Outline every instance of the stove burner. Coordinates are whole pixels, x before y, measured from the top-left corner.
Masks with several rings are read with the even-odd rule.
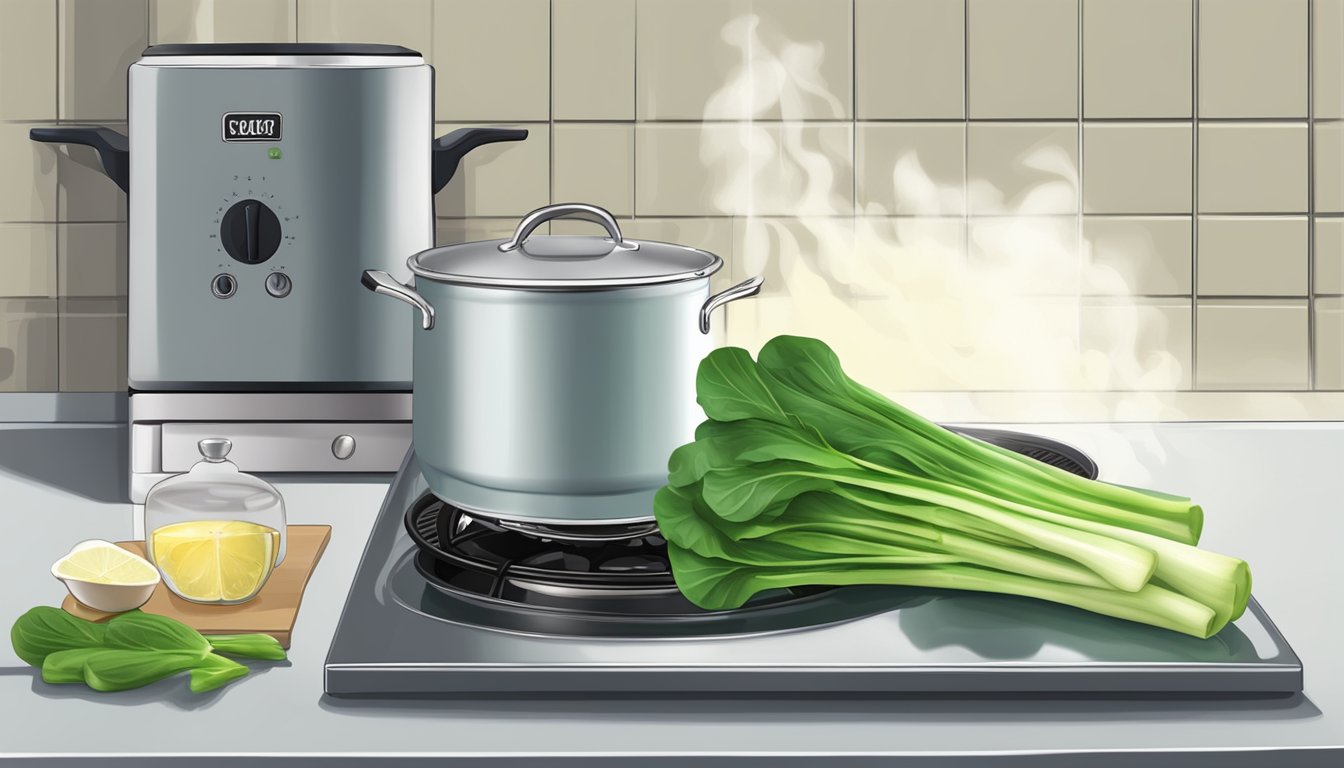
[[[453,593],[494,602],[618,616],[670,616],[705,613],[683,597],[675,585],[666,554],[666,542],[651,525],[599,526],[593,537],[575,538],[572,531],[494,521],[478,517],[427,494],[414,504],[405,517],[406,528],[420,548],[415,567],[432,585]],[[821,591],[813,588],[762,594],[754,604],[765,604]],[[620,538],[615,528],[627,528],[628,534]],[[563,537],[547,536],[551,530]]]
[[[666,544],[653,522],[613,525],[554,526],[528,522],[493,520],[462,510],[427,493],[408,508],[404,523],[419,550],[414,559],[415,570],[439,592],[482,605],[516,609],[504,628],[516,629],[518,619],[530,630],[539,622],[553,633],[557,621],[561,626],[606,621],[657,625],[665,621],[697,623],[754,611],[791,606],[833,590],[822,587],[798,588],[761,593],[739,611],[707,612],[693,605],[677,590],[666,555]],[[1096,478],[1096,466],[1086,455],[1061,443],[1036,436],[993,430],[955,428],[960,433],[998,445],[1081,476]],[[576,632],[561,628],[560,634],[594,634],[590,629]]]

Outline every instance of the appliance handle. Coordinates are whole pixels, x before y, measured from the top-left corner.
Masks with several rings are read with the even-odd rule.
[[[598,206],[581,203],[562,203],[543,207],[530,212],[521,220],[512,237],[509,241],[498,246],[500,252],[509,252],[521,247],[535,230],[543,223],[560,218],[576,218],[599,224],[605,229],[616,248],[623,250],[638,250],[638,243],[625,241],[615,217],[608,211]]]
[[[36,142],[74,144],[90,146],[98,152],[105,174],[125,192],[129,192],[129,142],[127,136],[116,131],[103,127],[81,126],[34,128],[30,130],[30,139]]]
[[[702,334],[708,334],[710,330],[710,317],[713,310],[723,305],[736,300],[756,295],[760,293],[764,280],[762,276],[755,276],[708,298],[701,308],[699,315],[699,328]]]
[[[451,181],[464,155],[476,148],[490,143],[520,141],[527,138],[529,132],[525,129],[483,128],[462,128],[435,139],[432,143],[432,193],[437,194]]]
[[[361,282],[366,288],[376,293],[390,296],[407,303],[419,309],[421,313],[422,328],[427,331],[433,329],[435,322],[435,311],[432,305],[412,287],[402,284],[385,271],[377,270],[366,270],[362,273]]]

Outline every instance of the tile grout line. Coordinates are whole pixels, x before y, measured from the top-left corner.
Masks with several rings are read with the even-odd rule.
[[[970,159],[969,148],[971,121],[969,110],[969,85],[970,47],[969,42],[970,0],[963,0],[963,50],[962,105],[963,113],[960,123],[962,130],[962,198],[962,246],[960,254],[963,264],[970,264],[971,237],[970,184]]]
[[[1080,297],[1083,293],[1082,281],[1083,277],[1084,242],[1083,227],[1084,201],[1084,120],[1085,101],[1084,78],[1084,0],[1077,0],[1076,39],[1076,94],[1077,114],[1076,141],[1077,153],[1076,176],[1075,251],[1074,257],[1080,269],[1077,274],[1076,290]],[[1075,319],[1077,330],[1075,351],[1081,361],[1083,350],[1083,302],[1078,301]]]
[[[1198,233],[1201,214],[1199,207],[1199,145],[1200,117],[1199,112],[1200,0],[1192,0],[1191,113],[1191,141],[1192,151],[1191,184],[1191,327],[1190,391],[1198,391],[1198,356],[1199,348],[1198,337],[1199,293],[1198,284],[1199,238]]]
[[[1316,316],[1315,309],[1316,300],[1314,280],[1315,256],[1316,166],[1315,125],[1315,75],[1316,19],[1315,14],[1316,0],[1307,0],[1307,126],[1307,206],[1308,210],[1307,233],[1307,390],[1315,390],[1317,386]]]

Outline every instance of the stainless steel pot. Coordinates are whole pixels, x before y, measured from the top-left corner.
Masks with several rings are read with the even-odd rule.
[[[550,524],[606,524],[652,520],[652,495],[665,482],[668,455],[690,438],[703,415],[695,401],[695,369],[709,349],[710,315],[719,305],[759,293],[763,280],[757,276],[710,297],[708,280],[724,263],[714,254],[683,246],[625,239],[611,214],[596,206],[563,203],[528,213],[510,239],[452,245],[420,252],[407,261],[416,283],[408,287],[382,271],[364,271],[362,282],[371,290],[400,299],[421,309],[413,350],[413,440],[430,489],[446,501],[498,519]],[[603,225],[608,236],[533,236],[537,226],[560,217],[578,217]]]

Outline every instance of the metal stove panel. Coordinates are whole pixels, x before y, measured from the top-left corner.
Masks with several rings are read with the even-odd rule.
[[[336,696],[477,695],[611,695],[807,693],[833,695],[962,693],[1147,692],[1285,694],[1302,689],[1301,663],[1254,599],[1244,616],[1208,642],[1033,600],[947,591],[870,587],[837,589],[805,609],[816,611],[803,626],[755,625],[745,618],[739,635],[670,634],[663,637],[581,637],[488,628],[472,623],[478,609],[412,577],[415,546],[402,524],[404,513],[427,489],[412,451],[393,482],[365,551],[325,663],[325,690]]]

